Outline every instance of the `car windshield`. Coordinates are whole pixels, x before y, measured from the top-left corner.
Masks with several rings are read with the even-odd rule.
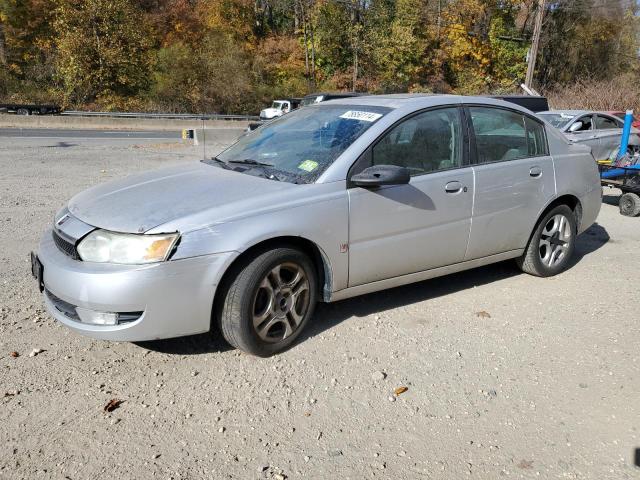
[[[540,117],[555,127],[560,129],[564,127],[574,116],[569,114],[559,113],[545,113],[543,114],[539,114]]]
[[[392,109],[386,107],[358,105],[318,105],[313,107],[298,109],[243,136],[237,142],[217,156],[216,161],[237,167],[244,164],[248,173],[261,169],[269,173],[282,172],[292,180],[299,179],[303,183],[312,183],[341,154],[361,135],[376,122]],[[274,176],[263,175],[270,179]],[[275,175],[278,180],[284,179]]]
[[[274,101],[272,104],[272,108],[280,110],[284,106],[284,102]]]

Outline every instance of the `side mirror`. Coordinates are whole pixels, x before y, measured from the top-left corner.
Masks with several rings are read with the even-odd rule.
[[[351,181],[357,186],[365,188],[373,188],[385,185],[395,185],[408,184],[410,180],[410,173],[408,169],[404,167],[392,165],[379,165],[367,168],[360,173],[352,177]]]
[[[569,127],[569,132],[574,133],[582,128],[583,128],[584,125],[582,121],[578,121],[574,123]]]

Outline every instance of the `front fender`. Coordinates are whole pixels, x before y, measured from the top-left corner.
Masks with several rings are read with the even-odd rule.
[[[348,252],[346,246],[348,242],[348,201],[346,190],[342,189],[316,203],[309,203],[236,219],[214,223],[206,227],[186,233],[182,236],[172,260],[225,252],[235,252],[237,256],[254,246],[265,241],[280,237],[298,237],[313,243],[317,246],[323,257],[324,262],[330,266],[330,283],[335,291],[347,287],[348,279]]]

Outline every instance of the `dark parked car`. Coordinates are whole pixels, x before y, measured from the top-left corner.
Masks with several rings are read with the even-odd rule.
[[[543,111],[549,111],[549,106],[548,101],[546,97],[539,96],[517,95],[513,95],[511,96],[491,96],[491,98],[500,99],[523,107],[535,113]]]
[[[0,104],[0,113],[15,113],[19,115],[36,115],[59,114],[62,110],[60,106],[49,104]]]

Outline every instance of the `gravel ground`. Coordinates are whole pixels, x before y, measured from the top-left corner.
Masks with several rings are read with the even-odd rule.
[[[163,478],[312,479],[427,478],[495,478],[612,479],[639,478],[640,470],[633,466],[634,449],[639,446],[640,414],[638,256],[640,248],[640,219],[619,216],[613,195],[607,195],[598,223],[579,239],[574,266],[556,278],[540,279],[519,273],[509,262],[328,305],[320,305],[313,325],[294,349],[270,359],[255,358],[229,349],[222,340],[205,335],[143,344],[101,342],[82,337],[55,323],[44,311],[26,259],[56,211],[73,194],[93,184],[141,170],[198,160],[202,149],[169,143],[139,144],[134,140],[1,139],[0,146],[0,255],[2,268],[0,300],[0,478]],[[123,402],[110,413],[103,409],[113,398]],[[405,393],[393,394],[397,387],[407,387]]]

